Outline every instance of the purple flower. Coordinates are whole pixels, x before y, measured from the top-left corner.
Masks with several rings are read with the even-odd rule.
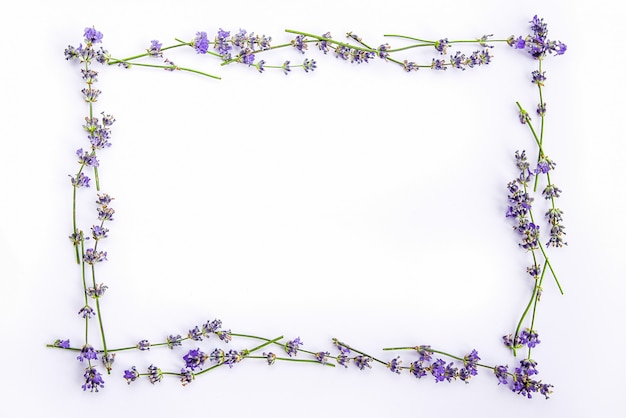
[[[431,374],[435,377],[435,381],[438,382],[446,380],[446,365],[445,361],[441,359],[437,359],[436,361],[431,364],[430,369]]]
[[[316,352],[315,355],[316,360],[322,364],[326,364],[328,360],[328,356],[331,354],[328,352]]]
[[[550,159],[546,156],[543,156],[539,161],[535,170],[536,175],[537,174],[542,173],[540,174],[545,174],[552,170],[556,167],[556,163]]]
[[[494,373],[497,378],[499,382],[499,384],[506,384],[508,383],[507,379],[508,375],[508,367],[504,365],[499,365],[501,366],[496,366],[494,369]]]
[[[150,365],[148,368],[148,375],[149,379],[152,384],[159,382],[163,379],[163,374],[160,368],[158,368],[154,365]]]
[[[326,39],[317,41],[316,44],[321,52],[322,51],[326,55],[329,50],[329,44],[328,39],[332,39],[330,32],[325,33],[321,36]]]
[[[217,319],[212,321],[207,321],[206,323],[202,325],[202,330],[201,332],[203,337],[209,338],[211,333],[217,333],[219,329],[222,325],[222,322]]]
[[[542,193],[543,196],[544,194],[545,199],[548,200],[555,198],[559,198],[562,191],[562,190],[557,187],[556,185],[552,184],[548,184],[545,188]]]
[[[90,182],[90,178],[83,173],[81,171],[75,179],[73,176],[70,176],[72,185],[76,188],[85,187],[87,188],[90,187],[89,182]]]
[[[287,354],[291,357],[296,356],[300,345],[304,344],[300,341],[300,337],[297,337],[296,339],[289,341],[285,344],[285,350]]]
[[[387,60],[386,59],[388,58],[389,54],[387,51],[390,49],[390,45],[386,43],[387,44],[381,44],[378,49],[377,52],[379,58]]]
[[[243,63],[248,65],[252,65],[254,63],[255,57],[251,50],[247,49],[242,51],[239,55],[238,60]]]
[[[464,357],[464,366],[459,372],[459,377],[467,383],[470,378],[478,374],[477,363],[480,359],[476,350],[472,350],[472,352],[468,354]]]
[[[417,378],[421,378],[427,375],[427,370],[424,366],[423,362],[418,360],[412,363],[411,364],[410,369],[410,373],[416,377]]]
[[[136,348],[142,351],[149,350],[150,348],[150,343],[149,341],[144,339],[144,340],[139,341],[136,346]]]
[[[540,116],[544,116],[546,112],[546,104],[545,102],[543,103],[538,104],[537,108],[537,112]]]
[[[103,37],[103,34],[95,29],[94,27],[90,28],[85,28],[84,35],[85,41],[89,44],[96,43],[100,43]]]
[[[114,198],[111,197],[107,194],[98,194],[98,198],[96,202],[99,205],[105,206],[109,204]]]
[[[81,92],[83,93],[83,97],[86,102],[90,102],[92,103],[97,102],[97,100],[101,92],[100,90],[89,87],[89,88],[82,89]]]
[[[365,367],[372,368],[371,364],[370,364],[373,360],[372,358],[367,356],[359,355],[354,358],[354,364],[362,371]]]
[[[531,399],[533,393],[539,392],[547,398],[549,393],[551,393],[550,389],[553,385],[542,384],[542,383],[531,378],[531,376],[538,374],[536,367],[537,363],[533,360],[529,359],[520,360],[520,366],[515,369],[513,384],[511,390]]]
[[[217,362],[215,363],[222,364],[225,360],[225,353],[223,350],[219,349],[216,348],[210,355],[210,361]]]
[[[290,61],[285,61],[283,64],[282,68],[285,75],[289,75],[288,74],[291,70],[290,65]]]
[[[275,362],[277,357],[276,354],[275,354],[271,352],[267,353],[263,352],[263,356],[266,357],[266,358],[268,365],[273,365]]]
[[[417,71],[419,70],[419,66],[414,62],[408,62],[406,59],[403,63],[403,66],[406,72]]]
[[[97,354],[96,352],[91,345],[87,344],[81,348],[80,355],[76,359],[82,362],[84,361],[82,360],[96,360],[97,358]]]
[[[202,341],[203,339],[203,334],[200,330],[198,326],[195,326],[193,329],[189,330],[188,334],[188,338],[195,341]]]
[[[223,60],[227,61],[231,59],[230,51],[233,47],[227,42],[231,32],[225,31],[220,28],[215,38],[214,47],[222,57]]]
[[[168,348],[172,349],[176,346],[181,346],[182,344],[182,337],[179,335],[173,336],[175,335],[169,335],[166,340],[168,347]]]
[[[105,238],[109,235],[106,234],[110,231],[109,230],[108,228],[104,228],[100,226],[96,225],[95,225],[91,227],[92,233],[92,235],[95,240],[99,240],[100,239]]]
[[[463,70],[465,70],[464,65],[466,61],[465,57],[464,53],[463,55],[460,51],[457,51],[455,55],[451,57],[450,58],[450,63],[452,67],[457,68]]]
[[[204,362],[208,359],[208,355],[207,355],[199,349],[191,350],[182,358],[186,362],[186,367],[192,370],[198,368],[202,369]]]
[[[350,359],[346,354],[342,353],[341,353],[335,357],[338,364],[343,366],[347,368],[349,366],[347,366],[350,360]]]
[[[523,331],[522,331],[520,339],[521,339],[522,343],[522,344],[526,345],[530,348],[533,348],[540,343],[540,340],[538,340],[538,334],[535,330],[527,329]]]
[[[115,358],[116,354],[114,353],[108,353],[102,355],[102,362],[107,371],[111,371],[113,363],[115,362]]]
[[[444,71],[448,69],[447,68],[445,65],[445,60],[443,60],[433,59],[432,61],[431,68],[435,70],[440,70]]]
[[[112,208],[107,206],[102,206],[98,208],[97,209],[98,215],[98,219],[102,221],[112,221],[114,220],[113,216],[115,212],[116,211]]]
[[[194,377],[194,375],[191,371],[184,368],[181,368],[180,376],[180,380],[183,386],[185,386],[193,381]]]
[[[448,39],[444,38],[437,41],[436,41],[434,46],[437,51],[439,51],[441,55],[443,55],[447,53],[447,49],[449,45]]]
[[[218,330],[220,331],[216,331],[215,333],[219,338],[222,341],[227,343],[231,341],[232,340],[231,331],[232,330]]]
[[[107,252],[98,251],[90,248],[85,251],[85,253],[83,257],[84,262],[89,263],[87,264],[93,265],[99,262],[105,261],[107,256]]]
[[[544,86],[544,83],[546,79],[545,72],[540,72],[536,70],[532,72],[532,83],[537,85],[540,86]]]
[[[98,284],[96,284],[95,287],[90,287],[86,289],[86,294],[90,297],[94,298],[98,298],[104,295],[104,294],[108,288],[108,286],[107,286],[102,283]]]
[[[387,363],[387,367],[391,372],[395,373],[400,374],[402,369],[401,365],[402,361],[401,361],[399,356],[389,361],[391,362]]]
[[[97,80],[98,72],[95,71],[91,69],[81,69],[82,77],[84,81],[88,84],[92,84],[96,82],[97,82]]]
[[[224,364],[228,364],[231,369],[234,365],[234,364],[238,363],[244,358],[244,354],[239,352],[235,350],[230,350],[225,354],[224,359]]]
[[[135,381],[139,376],[139,374],[135,366],[132,366],[131,369],[125,370],[124,373],[124,379],[126,379],[128,384]]]
[[[422,345],[420,346],[416,346],[415,349],[419,355],[420,356],[419,361],[423,362],[425,361],[429,362],[432,358],[432,356],[433,352],[429,349],[432,348],[428,345]]]
[[[78,314],[82,316],[84,318],[90,318],[95,315],[95,313],[93,309],[88,305],[83,306],[78,312]]]
[[[295,39],[291,41],[292,46],[293,46],[299,51],[304,54],[304,49],[305,51],[308,47],[308,46],[305,42],[305,37],[302,35],[298,35]]]
[[[82,388],[85,392],[88,388],[92,392],[98,392],[98,389],[104,387],[104,382],[100,373],[96,369],[95,367],[89,367],[85,369],[84,377],[86,382],[82,386]]]
[[[265,71],[264,64],[265,66],[265,62],[264,60],[260,60],[255,66],[260,73],[262,73]]]
[[[147,49],[148,54],[153,57],[162,57],[163,55],[161,51],[162,45],[158,40],[152,40],[151,43],[150,48]]]
[[[533,266],[527,267],[527,272],[535,279],[537,279],[541,273],[541,264],[533,264]]]
[[[303,63],[303,67],[305,71],[305,72],[314,71],[316,67],[316,61],[314,60],[305,59]]]
[[[209,44],[206,32],[197,32],[196,34],[196,38],[192,41],[192,45],[195,49],[198,54],[206,54]]]
[[[70,339],[64,340],[57,339],[53,344],[53,346],[66,349],[69,348],[70,348]]]

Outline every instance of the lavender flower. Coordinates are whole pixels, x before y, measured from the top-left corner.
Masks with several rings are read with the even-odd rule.
[[[326,364],[328,360],[328,356],[331,354],[328,352],[316,352],[315,355],[316,360],[322,364]]]
[[[499,365],[501,366],[496,366],[494,369],[494,373],[499,382],[499,384],[506,384],[509,382],[507,381],[508,375],[508,367],[504,365]]]
[[[70,348],[70,339],[64,340],[57,339],[53,344],[53,346],[66,349],[69,348]]]
[[[447,49],[449,45],[448,39],[444,38],[437,41],[436,41],[434,46],[436,50],[440,52],[441,55],[445,55],[447,53]]]
[[[389,361],[391,362],[387,363],[387,367],[391,372],[395,373],[400,374],[402,369],[401,365],[402,361],[401,361],[399,356]]]
[[[305,59],[303,63],[303,67],[305,71],[305,72],[314,71],[316,67],[316,63],[315,60],[313,60]]]
[[[78,188],[84,187],[86,188],[90,187],[89,182],[90,182],[90,178],[85,175],[83,172],[79,173],[77,177],[75,178],[72,176],[70,176],[73,187]]]
[[[107,371],[111,371],[112,370],[112,366],[115,361],[115,358],[116,354],[114,353],[108,353],[102,355],[102,362]]]
[[[225,354],[223,363],[229,365],[230,369],[231,368],[235,365],[234,364],[238,363],[244,358],[244,354],[239,352],[235,350],[230,350]]]
[[[306,49],[308,48],[308,46],[305,42],[305,37],[302,35],[298,35],[295,39],[291,41],[292,46],[296,48],[299,51],[304,54]]]
[[[516,49],[525,50],[535,59],[541,59],[549,54],[563,55],[567,49],[566,45],[559,41],[552,41],[547,38],[548,31],[547,26],[536,14],[531,21],[531,33],[524,38],[520,36],[516,37],[514,35],[508,38],[508,44]]]
[[[86,382],[81,386],[84,391],[88,390],[98,392],[99,388],[104,388],[104,381],[101,374],[97,371],[95,367],[89,367],[85,369],[84,377]]]
[[[208,355],[207,355],[199,349],[191,350],[182,358],[186,362],[186,367],[192,370],[198,368],[202,369],[204,362],[208,359]]]
[[[98,298],[104,295],[104,294],[108,288],[108,286],[107,286],[102,283],[98,284],[96,284],[95,287],[88,287],[86,290],[86,294],[90,297],[95,298],[93,299]]]
[[[196,38],[192,41],[192,45],[198,54],[206,54],[209,44],[206,32],[197,32],[196,34]]]
[[[447,68],[445,65],[445,60],[433,59],[432,61],[431,68],[434,70],[440,70],[444,71],[448,69]]]
[[[154,365],[150,365],[148,368],[148,375],[149,379],[152,384],[159,382],[163,379],[163,374],[160,368],[158,368]]]
[[[291,70],[290,65],[290,61],[285,61],[283,64],[282,68],[285,75],[289,75],[288,74]]]
[[[419,361],[423,362],[427,361],[425,362],[431,361],[433,352],[429,349],[432,348],[428,345],[422,345],[420,346],[416,346],[415,349],[419,355]]]
[[[84,35],[85,41],[89,44],[96,43],[100,43],[103,37],[103,34],[95,29],[94,27],[90,28],[85,28]]]
[[[300,345],[304,344],[300,341],[300,337],[297,337],[296,339],[289,341],[285,344],[285,350],[287,354],[291,357],[296,356]]]
[[[266,357],[266,358],[268,365],[273,365],[275,362],[277,357],[276,354],[275,354],[271,352],[267,353],[263,352],[263,356]]]
[[[329,43],[328,39],[332,39],[330,32],[325,33],[321,36],[326,39],[320,40],[315,44],[317,45],[319,50],[323,52],[326,55],[329,50]]]
[[[98,219],[102,221],[112,221],[114,220],[113,216],[115,212],[116,211],[112,208],[107,206],[102,206],[98,208],[97,209],[98,215]]]
[[[460,379],[467,383],[470,378],[478,374],[477,364],[480,359],[476,350],[472,350],[472,352],[468,354],[464,357],[464,367],[460,369],[459,374]]]
[[[522,331],[520,338],[522,344],[526,345],[530,348],[533,348],[541,342],[538,338],[538,333],[534,330],[529,329],[527,328],[526,330]]]
[[[222,364],[225,360],[225,355],[226,355],[224,351],[216,348],[210,355],[210,361],[217,362],[215,363]]]
[[[105,238],[108,236],[109,229],[108,228],[104,228],[100,226],[96,225],[95,225],[91,227],[92,233],[94,240],[97,240]]]
[[[362,371],[365,367],[372,368],[371,364],[370,364],[373,360],[372,358],[367,356],[360,355],[355,357],[354,358],[354,364]]]
[[[163,57],[163,53],[161,52],[162,44],[157,40],[152,40],[150,46],[147,50],[148,54],[153,57]]]
[[[539,381],[534,380],[531,376],[538,374],[536,367],[537,363],[533,360],[529,359],[520,360],[520,366],[515,369],[513,384],[511,390],[528,398],[532,398],[532,394],[538,392],[543,395],[548,399],[550,393],[552,393],[551,389],[553,386],[549,384],[543,384]]]
[[[78,314],[82,316],[84,318],[88,319],[95,315],[95,313],[93,309],[88,305],[83,306],[78,312]]]
[[[228,343],[232,340],[231,331],[232,330],[219,330],[221,331],[216,331],[215,333],[219,338],[222,341],[226,343]]]
[[[93,265],[99,262],[105,261],[107,256],[106,252],[99,251],[89,248],[90,249],[86,249],[83,259],[87,264]]]
[[[190,383],[194,380],[194,375],[191,371],[184,368],[181,368],[180,376],[180,380],[183,386],[185,386]]]
[[[195,326],[193,329],[189,330],[188,334],[188,338],[195,341],[202,341],[203,339],[203,334],[200,330],[198,326]]]
[[[106,206],[111,203],[112,199],[113,200],[115,199],[111,197],[107,194],[98,194],[98,198],[96,202],[99,205]]]
[[[344,366],[346,369],[348,366],[348,362],[349,364],[350,359],[346,354],[342,353],[341,353],[335,357],[338,364]]]
[[[523,347],[523,343],[519,335],[516,335],[514,338],[511,333],[502,337],[503,342],[505,346],[512,349],[516,349],[521,348]]]
[[[421,378],[427,375],[427,369],[424,365],[423,361],[416,361],[410,364],[410,373],[417,378]]]
[[[231,58],[230,50],[232,50],[232,46],[228,43],[228,39],[230,36],[230,32],[225,31],[220,28],[215,39],[214,43],[214,47],[222,57],[223,60],[226,61],[230,60]]]
[[[145,351],[150,349],[150,343],[149,341],[144,339],[144,340],[139,341],[135,347],[141,351]]]
[[[135,366],[133,366],[129,369],[124,371],[124,376],[123,374],[124,379],[126,379],[128,384],[135,381],[139,376],[139,374]]]
[[[97,354],[93,347],[91,345],[87,344],[81,348],[80,355],[76,359],[82,362],[84,361],[82,360],[96,360],[97,358]]]
[[[173,349],[176,346],[181,346],[182,344],[182,337],[179,335],[173,336],[175,335],[169,335],[166,339],[167,345],[169,349]]]

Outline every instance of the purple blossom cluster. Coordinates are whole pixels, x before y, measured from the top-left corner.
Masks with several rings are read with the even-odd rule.
[[[476,350],[473,350],[464,357],[463,361],[463,365],[460,369],[452,362],[447,362],[440,358],[433,360],[433,356],[434,352],[430,350],[430,346],[417,346],[415,349],[419,355],[419,359],[411,363],[409,367],[410,374],[419,379],[432,374],[436,383],[446,381],[450,382],[454,380],[459,379],[469,384],[470,378],[478,374],[477,364],[480,359]]]
[[[548,54],[564,55],[568,47],[563,43],[559,41],[552,41],[547,38],[548,33],[547,24],[544,23],[543,19],[535,15],[529,23],[531,23],[531,33],[525,36],[525,37],[512,35],[508,39],[508,44],[516,49],[525,50],[535,59],[541,59]]]
[[[538,339],[539,335],[536,330],[532,330],[528,328],[517,335],[513,336],[511,333],[502,337],[503,342],[506,347],[513,349],[518,349],[526,346],[530,348],[535,348],[541,341]]]
[[[553,385],[543,383],[531,377],[539,373],[536,368],[537,364],[533,359],[524,359],[520,361],[520,366],[516,368],[513,376],[513,380],[511,390],[530,399],[534,393],[539,393],[547,399],[552,392]]]

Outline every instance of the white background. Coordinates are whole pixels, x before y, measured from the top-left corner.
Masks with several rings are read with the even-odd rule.
[[[407,2],[249,2],[175,5],[171,2],[23,3],[0,17],[1,74],[0,234],[1,322],[4,339],[0,396],[6,409],[20,416],[227,414],[235,416],[416,416],[621,416],[619,397],[621,355],[624,285],[617,264],[623,252],[621,212],[624,206],[621,153],[625,150],[616,125],[624,110],[616,15],[609,5],[571,6],[563,1],[514,4],[483,0],[434,4]],[[82,302],[78,272],[67,237],[71,228],[71,190],[68,175],[76,172],[74,150],[88,145],[80,126],[86,111],[78,67],[63,60],[63,48],[81,43],[85,25],[104,32],[104,46],[116,57],[138,54],[155,38],[168,45],[177,37],[190,40],[196,32],[245,29],[273,36],[275,44],[290,41],[286,27],[321,34],[330,30],[336,39],[350,29],[372,44],[404,45],[402,41],[381,37],[388,32],[427,38],[471,38],[494,32],[496,38],[529,33],[527,21],[536,13],[545,18],[552,37],[568,44],[567,55],[546,60],[546,151],[559,164],[552,178],[561,189],[569,246],[550,255],[566,293],[562,297],[548,276],[536,323],[543,343],[534,351],[542,379],[556,386],[550,401],[516,396],[484,371],[468,385],[393,375],[383,368],[366,371],[284,363],[270,367],[253,360],[203,376],[184,388],[172,377],[153,387],[145,378],[127,387],[120,373],[133,364],[143,371],[152,362],[165,369],[177,369],[186,350],[119,354],[114,371],[99,394],[81,392],[82,367],[72,353],[46,349],[45,344],[64,337],[80,346],[82,322],[76,314]],[[332,336],[388,361],[394,355],[380,351],[381,347],[426,344],[462,356],[475,347],[485,363],[514,365],[515,361],[500,343],[500,336],[512,331],[531,291],[524,269],[529,262],[505,218],[506,184],[515,174],[512,156],[516,149],[534,150],[529,132],[517,122],[515,100],[532,111],[538,102],[528,76],[536,64],[524,54],[499,44],[492,65],[471,70],[407,74],[390,63],[349,64],[311,49],[308,55],[319,63],[315,73],[268,71],[263,75],[242,66],[220,67],[216,59],[179,48],[168,55],[174,62],[222,76],[221,82],[190,74],[140,68],[102,68],[98,86],[103,92],[95,110],[116,115],[111,147],[100,156],[103,191],[115,196],[116,218],[105,246],[110,258],[98,275],[110,288],[102,302],[109,347],[132,345],[145,338],[155,342],[217,317],[234,332],[292,339],[300,335],[308,350],[331,350]],[[305,59],[293,49],[282,49],[263,57],[269,65]],[[405,58],[429,63],[434,51],[411,51]],[[248,349],[256,343],[237,339],[227,348]],[[82,229],[89,229],[93,213],[81,213]],[[95,190],[86,190],[80,200],[88,208]],[[206,352],[216,347],[212,339],[199,345]],[[408,365],[413,356],[400,352]]]

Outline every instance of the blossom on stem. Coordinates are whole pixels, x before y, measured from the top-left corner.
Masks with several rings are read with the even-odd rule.
[[[136,348],[141,351],[145,351],[150,349],[150,343],[149,341],[144,339],[145,340],[141,340],[137,343]]]
[[[88,305],[84,305],[78,312],[78,314],[82,316],[84,318],[88,319],[95,315],[95,313],[93,309]]]
[[[173,336],[175,335],[169,335],[166,339],[167,345],[169,349],[173,349],[176,346],[181,346],[182,344],[182,337],[179,335]]]
[[[400,374],[402,369],[401,365],[402,363],[399,356],[387,363],[387,367],[391,372],[395,373]]]
[[[86,382],[81,386],[84,391],[88,390],[98,392],[99,388],[104,388],[104,381],[101,374],[97,371],[95,367],[92,366],[85,369],[84,377]]]
[[[65,349],[70,348],[70,341],[69,339],[65,340],[57,339],[53,344],[54,347],[64,348]]]
[[[132,366],[130,369],[124,370],[124,373],[123,378],[126,379],[128,384],[135,381],[139,376],[139,374],[135,366]]]
[[[315,355],[316,360],[322,364],[326,364],[328,360],[328,356],[330,356],[330,353],[328,352],[316,352]]]
[[[299,346],[303,345],[303,344],[300,339],[300,337],[298,337],[293,340],[287,342],[284,347],[286,352],[290,357],[295,356],[296,356],[299,348]]]
[[[147,50],[148,54],[152,57],[163,57],[163,53],[161,52],[162,44],[157,40],[152,40],[150,46]]]
[[[191,371],[184,368],[181,368],[180,376],[180,380],[183,386],[185,386],[193,381],[195,376],[194,375]]]
[[[159,382],[163,379],[163,374],[161,369],[151,364],[148,368],[148,375],[149,379],[152,384]]]
[[[90,28],[85,28],[84,35],[85,41],[89,44],[96,43],[100,43],[103,37],[103,34],[95,29],[94,27]]]
[[[202,31],[203,32],[197,32],[195,37],[191,44],[194,48],[198,54],[206,54],[209,44],[207,36],[207,33]]]
[[[83,360],[96,360],[97,358],[97,354],[93,347],[89,344],[85,344],[81,349],[79,356],[78,355],[77,360],[83,362]]]
[[[372,368],[371,364],[370,364],[373,360],[371,357],[362,355],[361,355],[354,357],[353,361],[356,367],[357,366],[362,371],[365,367]]]
[[[273,365],[275,362],[277,357],[276,354],[275,354],[271,352],[267,353],[263,352],[263,356],[265,357],[268,364],[269,365]]]
[[[78,188],[84,187],[86,188],[90,187],[89,182],[90,182],[90,178],[83,173],[81,171],[76,178],[70,175],[73,187]]]
[[[107,253],[102,251],[98,251],[91,248],[87,249],[86,250],[82,260],[88,264],[93,265],[99,262],[105,261],[107,258]]]
[[[183,358],[186,364],[186,367],[192,370],[198,368],[202,369],[204,362],[210,357],[199,349],[193,349],[188,352]]]

